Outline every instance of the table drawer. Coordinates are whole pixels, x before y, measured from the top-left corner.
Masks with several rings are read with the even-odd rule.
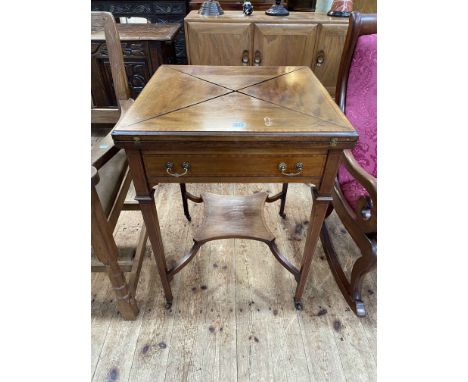
[[[150,182],[160,183],[178,182],[218,182],[223,181],[241,182],[260,181],[258,180],[268,181],[268,177],[273,182],[313,182],[319,180],[322,174],[326,158],[326,154],[298,154],[293,154],[217,154],[143,154],[143,159],[147,176]],[[168,171],[168,162],[172,164],[170,167],[169,172],[175,174],[186,173],[181,176],[170,175]],[[186,171],[182,166],[185,162],[190,164]],[[284,163],[283,172],[279,169],[280,163]],[[252,180],[248,178],[256,178]]]

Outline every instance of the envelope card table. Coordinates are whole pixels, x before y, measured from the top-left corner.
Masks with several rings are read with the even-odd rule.
[[[246,238],[265,242],[279,263],[292,273],[297,283],[294,301],[297,309],[302,309],[301,300],[322,223],[331,199],[331,193],[343,149],[352,149],[358,137],[356,132],[309,67],[260,67],[184,66],[163,65],[159,68],[125,116],[114,129],[113,138],[117,146],[125,149],[133,178],[136,194],[148,232],[168,306],[170,308],[173,298],[170,281],[196,254],[201,245],[211,240],[231,238]],[[223,196],[207,193],[198,196],[187,194],[193,202],[204,202],[204,221],[194,236],[194,245],[172,268],[167,266],[154,197],[154,187],[159,183],[312,183],[313,202],[302,262],[297,268],[277,248],[274,236],[268,228],[263,215],[264,203],[280,199],[278,195],[271,196],[263,192],[248,196]]]

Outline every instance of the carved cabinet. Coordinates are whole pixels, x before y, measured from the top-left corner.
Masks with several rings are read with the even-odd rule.
[[[128,82],[131,93],[131,97],[135,99],[142,90],[153,74],[161,64],[174,64],[176,60],[174,46],[174,39],[181,27],[181,24],[116,24],[120,36]],[[99,107],[116,106],[114,91],[107,49],[103,31],[92,32],[91,41],[91,89],[93,105]]]
[[[189,0],[91,0],[91,11],[107,11],[112,13],[116,18],[123,17],[141,17],[146,19],[151,23],[163,24],[168,23],[183,23],[184,18],[188,12],[189,4]],[[187,63],[185,43],[185,35],[182,27],[175,38],[176,63],[183,64]]]
[[[224,15],[216,17],[205,17],[198,15],[196,11],[191,11],[184,20],[187,45],[188,63],[195,65],[247,65],[280,66],[284,65],[297,66],[310,66],[327,90],[334,95],[340,60],[348,25],[348,20],[343,18],[333,18],[321,13],[305,12],[292,12],[286,17],[270,17],[259,11],[250,16],[244,16],[240,11],[225,11]]]

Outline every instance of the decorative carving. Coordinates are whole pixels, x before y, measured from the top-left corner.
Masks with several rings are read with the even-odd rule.
[[[145,57],[147,48],[145,42],[121,42],[124,58],[139,57]],[[96,53],[97,57],[102,58],[108,58],[108,52],[107,47],[105,43],[101,43],[100,47],[97,49]]]
[[[186,8],[185,3],[179,2],[180,3],[168,2],[158,2],[153,4],[154,10],[155,13],[166,14],[181,14],[185,15],[186,13]]]
[[[144,4],[125,3],[122,3],[118,4],[112,4],[109,6],[109,10],[111,13],[120,14],[148,14],[152,13],[152,11],[150,3]]]
[[[115,17],[126,16],[144,17],[152,23],[183,23],[183,20],[188,11],[188,0],[152,1],[144,1],[132,2],[117,0],[96,1],[91,0],[91,9],[94,11],[108,11],[114,14]],[[182,29],[176,37],[175,41],[176,63],[183,64],[187,64],[185,37],[184,32]]]
[[[132,94],[132,98],[136,98],[143,89],[149,79],[149,73],[148,68],[145,62],[141,62],[133,63],[126,62],[125,65],[129,86]]]

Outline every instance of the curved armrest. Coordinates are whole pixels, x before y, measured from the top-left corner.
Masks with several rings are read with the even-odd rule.
[[[351,175],[362,184],[369,194],[372,200],[377,200],[377,179],[371,175],[357,162],[352,153],[351,150],[343,150],[343,163]]]
[[[354,156],[350,150],[343,150],[343,163],[349,172],[366,190],[370,196],[371,202],[370,220],[367,225],[372,226],[376,225],[377,209],[377,179],[368,173],[356,160]],[[362,214],[362,209],[366,207],[363,202],[358,202],[357,208],[357,212],[360,219],[368,220]]]
[[[111,135],[116,126],[119,124],[130,107],[134,103],[134,99],[129,99],[124,101],[119,101],[119,105],[121,112],[121,114],[118,122],[106,136],[96,144],[92,146],[91,159],[91,165],[98,169],[102,167],[106,163],[121,149],[115,147],[114,142]]]

